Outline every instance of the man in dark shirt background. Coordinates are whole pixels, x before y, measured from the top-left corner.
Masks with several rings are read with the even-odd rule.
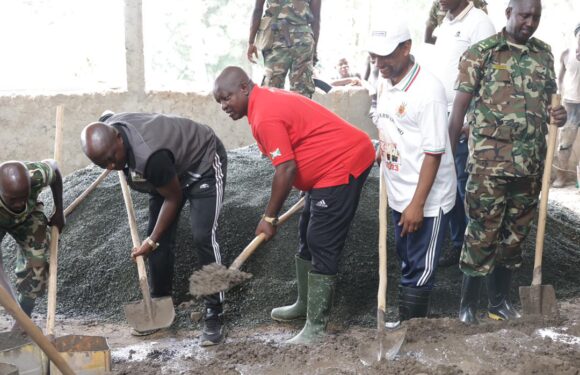
[[[100,167],[111,170],[123,170],[130,188],[149,194],[149,214],[148,236],[138,248],[133,249],[132,256],[147,256],[152,297],[171,296],[174,267],[174,244],[179,214],[187,199],[190,204],[190,214],[193,239],[200,265],[215,263],[221,264],[221,255],[216,236],[219,213],[222,206],[224,189],[226,180],[227,156],[224,146],[211,128],[182,117],[152,113],[105,113],[97,122],[87,125],[80,134],[83,151],[91,161]],[[223,340],[223,292],[205,297],[204,327],[201,342],[202,346],[216,345]],[[154,333],[150,330],[146,332],[133,331],[136,336]]]

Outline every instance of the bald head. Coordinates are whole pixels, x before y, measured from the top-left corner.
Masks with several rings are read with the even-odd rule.
[[[221,89],[239,89],[242,84],[247,84],[252,81],[250,81],[249,77],[245,71],[239,67],[235,66],[228,66],[218,76],[215,81],[214,87],[214,91]]]
[[[123,168],[125,164],[125,153],[122,138],[117,130],[110,125],[99,122],[95,122],[86,126],[81,133],[81,143],[82,149],[86,156],[94,163],[102,168],[119,170]]]
[[[4,203],[13,211],[18,212],[25,208],[27,199],[29,198],[31,184],[28,170],[22,162],[16,161],[10,161],[0,164],[0,195]]]
[[[233,66],[229,66],[223,70],[215,80],[213,93],[216,100],[221,106],[222,110],[228,114],[232,119],[237,120],[247,115],[249,97],[254,85],[245,71],[239,67]]]

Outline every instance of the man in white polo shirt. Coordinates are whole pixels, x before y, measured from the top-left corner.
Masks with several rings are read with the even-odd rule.
[[[434,61],[434,73],[441,81],[446,90],[448,114],[450,113],[456,93],[454,87],[458,72],[458,65],[461,55],[472,45],[495,34],[495,28],[489,16],[482,10],[474,7],[473,3],[467,0],[439,0],[440,10],[447,12],[439,27],[437,39],[435,43],[436,53],[436,61]],[[449,266],[458,264],[460,254],[463,243],[467,220],[463,202],[465,198],[465,190],[468,174],[466,170],[468,152],[467,139],[469,128],[465,127],[456,149],[455,156],[455,163],[457,175],[457,197],[455,206],[451,213],[449,223],[452,246],[450,251],[443,254],[439,262],[439,266]]]
[[[439,80],[416,63],[410,52],[412,43],[408,27],[399,20],[384,20],[382,24],[373,27],[368,50],[380,73],[377,94],[377,111],[380,147],[377,157],[381,162],[381,170],[386,176],[389,202],[393,215],[397,253],[401,262],[401,278],[399,292],[399,308],[400,320],[428,316],[429,302],[449,214],[455,203],[456,182],[452,154],[447,131],[447,102],[444,89]]]

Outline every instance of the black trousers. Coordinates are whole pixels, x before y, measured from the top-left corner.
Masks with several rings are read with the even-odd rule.
[[[217,239],[218,220],[223,201],[226,180],[227,162],[227,154],[222,144],[218,141],[218,147],[212,168],[202,175],[201,179],[192,184],[183,190],[184,200],[179,212],[180,212],[186,200],[190,202],[190,220],[194,246],[197,252],[198,259],[201,266],[213,263],[221,264],[221,257],[220,248]],[[174,269],[174,251],[178,221],[178,216],[168,229],[159,240],[159,247],[148,255],[149,278],[152,297],[170,296],[172,292]],[[149,203],[149,213],[148,236],[153,231],[164,199],[160,194],[150,194]],[[224,292],[204,297],[206,307],[220,309],[224,299]]]
[[[372,165],[357,178],[350,176],[348,184],[319,189],[313,189],[306,193],[305,205],[300,218],[299,228],[300,242],[298,252],[300,258],[311,261],[315,273],[330,275],[335,275],[338,271],[338,260],[345,243],[350,226],[357,209],[362,189],[372,167]]]

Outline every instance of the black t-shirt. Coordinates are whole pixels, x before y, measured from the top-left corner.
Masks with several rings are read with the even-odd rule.
[[[157,188],[167,185],[177,174],[175,167],[173,155],[169,150],[159,150],[151,155],[147,162],[143,177],[150,183]]]

